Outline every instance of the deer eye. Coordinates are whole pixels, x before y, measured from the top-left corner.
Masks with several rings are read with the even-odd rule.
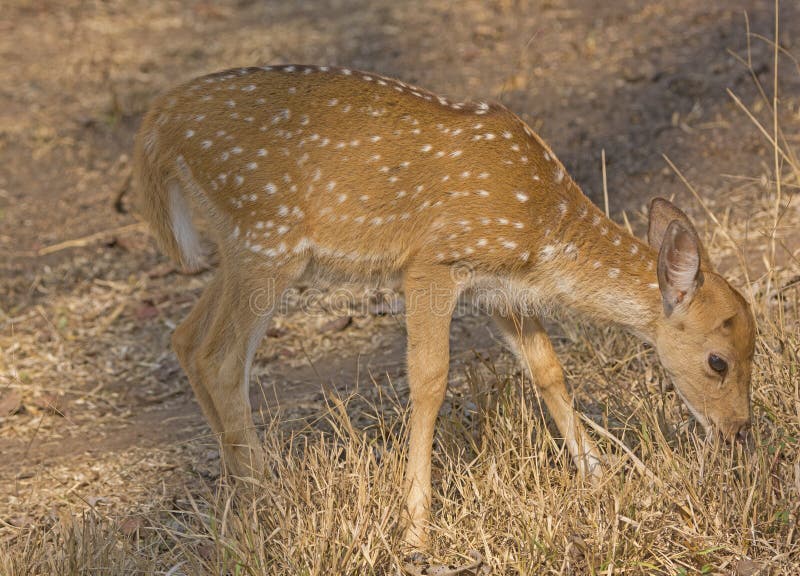
[[[708,363],[710,368],[719,374],[724,376],[728,369],[728,364],[725,359],[718,355],[711,353],[708,358]]]

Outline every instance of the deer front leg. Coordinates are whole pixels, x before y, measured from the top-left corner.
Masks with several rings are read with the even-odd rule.
[[[595,484],[602,478],[601,455],[580,422],[579,416],[572,407],[571,400],[566,389],[562,368],[551,342],[538,319],[514,314],[504,314],[494,313],[493,319],[522,362],[526,365],[534,382],[567,445],[569,452],[582,476],[587,477]]]
[[[412,548],[423,548],[427,543],[431,496],[431,463],[434,426],[446,391],[449,359],[449,327],[456,297],[456,289],[448,273],[434,269],[422,272],[415,270],[407,275],[405,284],[408,344],[407,358],[411,405],[409,452],[406,473],[408,523],[405,535],[405,543]]]

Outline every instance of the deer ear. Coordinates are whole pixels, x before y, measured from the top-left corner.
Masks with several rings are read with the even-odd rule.
[[[675,220],[679,221],[689,233],[693,235],[700,254],[700,269],[713,270],[707,254],[692,223],[686,214],[669,201],[663,198],[657,197],[651,201],[649,209],[649,221],[647,237],[649,245],[656,251],[660,251],[668,227]]]
[[[701,257],[701,249],[694,230],[687,228],[681,220],[673,220],[666,228],[663,234],[658,256],[657,274],[665,314],[668,318],[678,306],[683,309],[689,305],[693,298],[697,289],[702,285],[703,277],[700,267]]]

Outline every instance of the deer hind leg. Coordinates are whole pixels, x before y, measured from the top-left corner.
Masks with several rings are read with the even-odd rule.
[[[492,317],[506,339],[529,370],[534,383],[553,418],[581,475],[597,483],[602,477],[601,457],[598,450],[587,434],[571,404],[571,399],[566,389],[562,368],[551,342],[538,319],[514,314],[505,314],[495,313]]]
[[[221,269],[187,319],[176,331],[173,340],[176,351],[191,381],[193,388],[214,432],[218,435],[223,449],[223,458],[227,469],[236,476],[259,475],[263,469],[264,458],[253,420],[249,398],[249,377],[252,358],[267,329],[268,323],[280,295],[289,283],[289,278],[279,272],[263,268],[249,278],[225,269]]]
[[[409,452],[406,473],[408,523],[405,535],[405,543],[414,548],[421,548],[427,543],[427,524],[429,519],[431,498],[431,462],[434,427],[446,390],[449,360],[449,333],[451,318],[457,296],[456,288],[447,268],[409,269],[405,279],[408,375],[411,400],[411,416],[409,426]]]
[[[214,317],[216,306],[222,295],[223,282],[222,273],[216,273],[189,314],[175,330],[172,336],[172,346],[181,365],[188,378],[198,402],[213,432],[217,434],[221,434],[221,421],[211,396],[204,386],[196,368],[196,356],[204,337],[208,332]]]

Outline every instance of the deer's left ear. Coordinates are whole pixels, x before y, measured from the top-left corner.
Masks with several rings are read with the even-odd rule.
[[[667,227],[663,235],[658,257],[657,273],[664,311],[668,318],[676,309],[685,310],[691,302],[697,289],[703,284],[703,277],[700,267],[701,256],[699,243],[693,230],[687,229],[681,220],[673,220]]]
[[[700,268],[711,271],[713,267],[692,223],[683,211],[664,198],[656,197],[651,201],[649,211],[649,221],[647,237],[651,247],[659,252],[665,237],[666,230],[673,221],[679,221],[688,232],[693,235],[700,255]]]

